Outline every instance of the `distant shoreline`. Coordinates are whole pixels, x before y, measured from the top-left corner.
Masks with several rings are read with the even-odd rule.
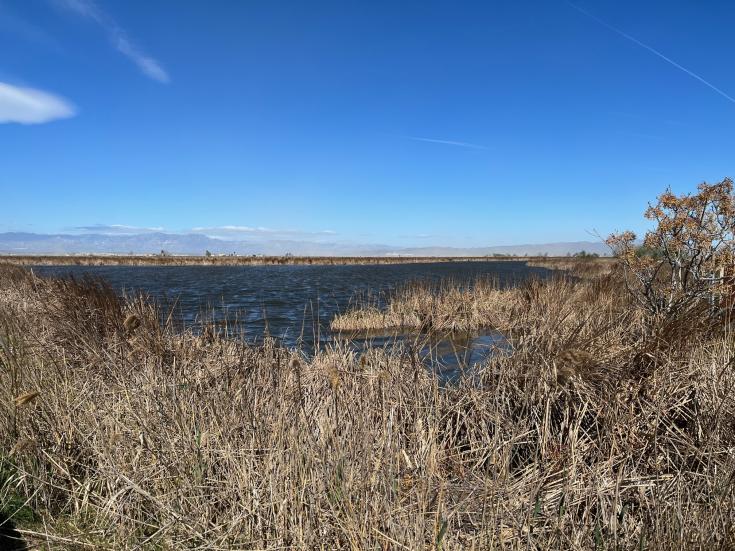
[[[545,261],[549,260],[568,259],[568,257],[509,256],[469,257],[330,257],[282,256],[158,256],[134,255],[0,255],[0,263],[4,263],[23,266],[42,265],[116,266],[226,266],[249,265],[361,265],[463,262]]]

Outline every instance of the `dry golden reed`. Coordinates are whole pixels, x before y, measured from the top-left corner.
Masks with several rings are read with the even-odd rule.
[[[141,322],[138,316],[134,314],[129,314],[125,319],[123,323],[123,327],[127,333],[132,334],[136,329],[140,327]]]
[[[14,401],[16,407],[21,407],[31,402],[37,398],[41,393],[37,391],[31,391],[22,394],[16,397]]]
[[[395,296],[384,309],[369,312],[373,319],[416,324],[427,318],[440,328],[496,326],[506,334],[508,349],[467,370],[453,384],[442,384],[410,347],[369,348],[361,354],[338,342],[318,351],[284,350],[271,338],[256,346],[221,337],[202,347],[202,335],[159,323],[161,312],[143,300],[124,300],[91,283],[64,284],[0,267],[0,332],[9,346],[0,369],[0,451],[0,511],[24,502],[37,520],[16,521],[31,545],[40,548],[177,549],[573,549],[735,549],[735,405],[729,389],[735,388],[735,341],[723,325],[698,323],[650,325],[630,298],[615,270],[579,277],[556,276],[503,289],[490,283],[464,289],[447,283],[438,289],[412,288]],[[120,340],[120,320],[133,310],[140,319],[133,347]],[[21,389],[42,389],[42,399],[22,398]]]

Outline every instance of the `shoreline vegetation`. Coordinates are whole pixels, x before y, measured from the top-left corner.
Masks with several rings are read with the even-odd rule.
[[[115,266],[196,266],[271,265],[356,265],[457,262],[517,261],[541,263],[529,265],[542,265],[546,263],[556,265],[557,261],[573,261],[571,257],[490,256],[468,257],[423,257],[401,256],[379,257],[343,257],[297,256],[231,256],[121,255],[0,255],[0,262],[20,266],[46,265]],[[601,258],[600,261],[611,261],[611,258]]]
[[[660,319],[653,324],[626,290],[621,264],[594,259],[566,265],[550,277],[500,289],[487,282],[473,288],[409,288],[386,307],[414,325],[468,326],[491,323],[510,336],[511,352],[491,357],[453,385],[443,386],[410,349],[368,348],[361,356],[340,342],[307,358],[299,349],[282,349],[269,339],[257,347],[212,331],[174,330],[153,304],[140,297],[121,298],[101,282],[45,279],[17,266],[0,267],[0,511],[29,543],[54,547],[196,549],[606,549],[731,548],[735,543],[735,407],[731,392],[735,384],[735,342],[726,320],[713,323]]]
[[[22,266],[0,265],[0,545],[8,548],[13,534],[42,547],[130,549],[574,549],[735,549],[735,202],[732,180],[727,179],[680,198],[667,191],[645,213],[656,225],[640,242],[632,231],[611,235],[608,240],[616,259],[532,259],[553,273],[506,287],[487,280],[468,285],[415,285],[396,291],[382,307],[359,303],[331,321],[336,332],[408,329],[423,334],[492,328],[503,333],[509,346],[443,384],[408,341],[356,350],[342,339],[308,355],[300,348],[284,348],[268,337],[251,345],[215,325],[176,328],[158,305],[140,296],[119,297],[103,280],[41,278]]]

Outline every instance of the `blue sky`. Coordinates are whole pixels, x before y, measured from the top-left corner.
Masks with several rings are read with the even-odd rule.
[[[1,231],[57,232],[99,224],[184,231],[199,227],[212,234],[236,235],[268,230],[299,238],[385,244],[469,246],[592,240],[590,233],[643,228],[642,210],[667,185],[677,192],[691,191],[699,183],[734,175],[735,47],[731,37],[735,6],[732,2],[513,1],[493,2],[216,1],[136,2],[117,0],[0,0],[0,140]]]

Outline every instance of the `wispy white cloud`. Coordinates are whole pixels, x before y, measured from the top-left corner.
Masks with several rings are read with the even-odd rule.
[[[708,87],[731,102],[735,104],[735,98],[725,92],[706,80],[702,77],[673,60],[654,48],[642,42],[634,37],[615,27],[584,9],[571,2],[566,2],[572,7],[584,15],[592,19],[603,26],[655,55]]]
[[[112,45],[121,53],[133,62],[147,77],[162,83],[171,82],[168,74],[158,61],[148,55],[130,40],[127,34],[115,21],[112,17],[98,7],[94,0],[53,0],[56,4],[69,11],[95,22],[105,30]]]
[[[298,238],[303,239],[315,239],[336,236],[336,232],[330,230],[314,231],[276,229],[261,227],[255,227],[235,225],[226,225],[214,227],[196,227],[189,230],[193,233],[203,234],[212,237],[222,239],[249,238],[290,239]]]
[[[405,138],[413,140],[418,141],[433,143],[450,145],[474,149],[487,150],[488,147],[481,145],[466,142],[449,140],[430,138],[425,137],[409,136],[405,136]]]
[[[117,224],[108,225],[102,224],[93,224],[95,225],[83,226],[78,226],[70,228],[72,231],[86,233],[93,233],[107,235],[135,235],[139,234],[165,232],[164,228],[160,227],[145,227]]]
[[[312,231],[285,229],[275,229],[263,227],[255,227],[236,225],[228,225],[208,227],[199,227],[177,230],[168,230],[162,227],[149,227],[120,224],[94,224],[70,227],[65,230],[75,233],[86,234],[92,233],[106,235],[136,235],[154,233],[163,233],[177,235],[195,234],[217,239],[228,240],[274,240],[301,239],[315,241],[338,235],[332,230]]]
[[[112,38],[113,42],[119,51],[135,62],[143,73],[149,77],[162,83],[166,83],[170,82],[170,78],[168,74],[156,60],[145,54],[132,43],[123,32],[118,29]]]
[[[40,124],[55,120],[73,117],[76,113],[75,107],[63,98],[47,92],[32,88],[14,86],[0,81],[0,123]]]

